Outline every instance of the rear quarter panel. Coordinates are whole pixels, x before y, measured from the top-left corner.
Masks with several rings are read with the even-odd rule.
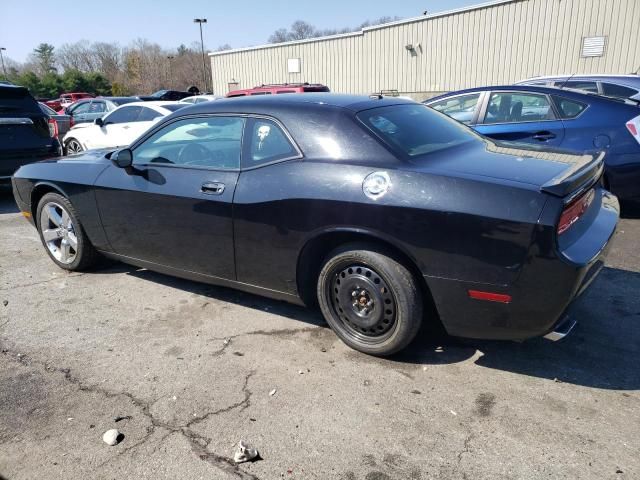
[[[237,280],[291,293],[296,293],[296,271],[298,255],[309,241],[326,232],[345,231],[363,233],[391,244],[406,254],[426,277],[451,279],[507,286],[516,280],[524,261],[530,244],[534,226],[544,205],[544,196],[538,192],[495,183],[423,173],[331,162],[291,161],[241,173],[234,200]],[[379,200],[371,200],[363,194],[362,183],[367,175],[378,170],[386,170],[391,178],[391,190]]]

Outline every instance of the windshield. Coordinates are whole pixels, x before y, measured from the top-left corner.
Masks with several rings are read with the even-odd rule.
[[[157,98],[162,97],[165,93],[169,92],[166,90],[159,90],[151,95],[151,97],[153,97]]]
[[[456,146],[479,138],[472,130],[424,105],[416,104],[409,104],[376,108],[360,112],[356,117],[393,149],[398,150],[404,154],[413,157]]]

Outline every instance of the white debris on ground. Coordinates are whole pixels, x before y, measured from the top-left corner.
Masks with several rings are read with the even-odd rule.
[[[242,439],[237,445],[236,451],[234,455],[234,463],[242,463],[251,461],[257,458],[259,454],[257,449],[251,447],[245,442]]]
[[[119,442],[120,432],[116,429],[110,429],[104,433],[102,438],[105,443],[110,446],[114,446],[118,444]]]
[[[274,389],[269,392],[269,396],[274,396],[276,394],[277,390],[278,389]]]

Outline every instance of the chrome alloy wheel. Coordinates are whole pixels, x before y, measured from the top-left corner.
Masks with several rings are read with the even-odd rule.
[[[78,250],[78,242],[73,223],[69,214],[60,204],[53,202],[49,202],[42,208],[39,225],[44,243],[53,257],[61,263],[66,264],[70,264],[75,260]]]
[[[351,265],[346,268],[342,268],[334,274],[331,284],[330,298],[334,310],[341,321],[344,330],[348,335],[361,341],[370,342],[378,342],[385,339],[391,334],[396,322],[396,306],[394,297],[389,287],[383,278],[372,269],[362,265]]]
[[[71,155],[83,152],[84,150],[80,143],[77,140],[73,139],[66,144],[67,153]]]

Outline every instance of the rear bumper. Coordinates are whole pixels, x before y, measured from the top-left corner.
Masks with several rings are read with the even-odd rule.
[[[557,339],[565,336],[573,327],[571,320],[566,320],[572,303],[592,284],[603,267],[619,217],[619,206],[616,197],[603,190],[601,206],[588,230],[566,252],[558,252],[556,248],[539,241],[535,243],[518,279],[511,285],[492,285],[424,277],[430,288],[444,327],[450,335],[471,338],[505,340],[519,340],[548,335]],[[508,295],[512,298],[510,303],[499,303],[469,298],[469,290],[478,290]]]

